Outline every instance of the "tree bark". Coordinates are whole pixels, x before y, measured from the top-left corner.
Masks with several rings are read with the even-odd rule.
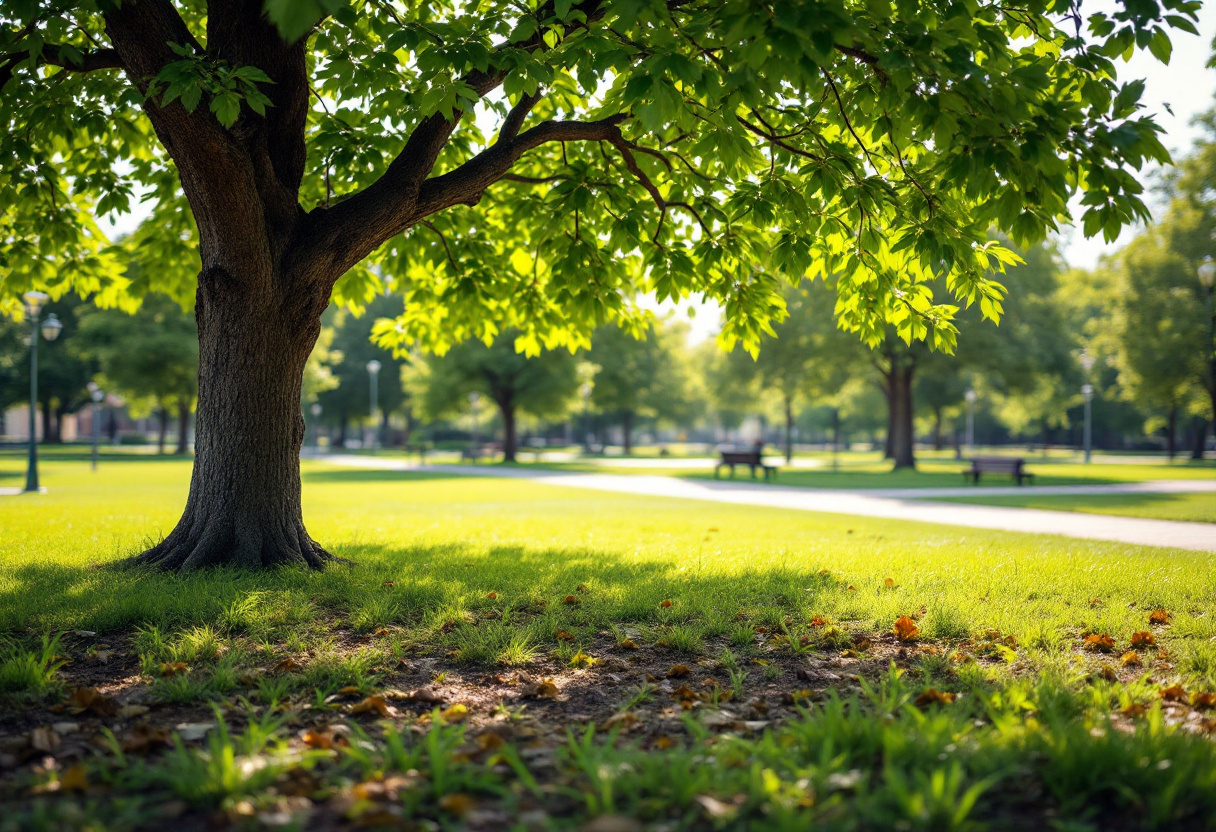
[[[940,451],[944,448],[943,431],[942,432],[943,425],[942,408],[939,406],[934,408],[934,416],[933,443],[935,451]]]
[[[163,406],[159,408],[158,415],[159,424],[158,429],[157,453],[163,455],[165,452],[166,440],[169,416],[168,415],[168,409]]]
[[[914,367],[908,362],[900,361],[897,357],[892,360],[892,366],[888,375],[890,410],[889,443],[891,455],[894,462],[894,469],[915,468],[912,385]]]
[[[504,462],[516,462],[517,440],[516,413],[513,401],[508,396],[496,400],[503,420],[504,432]]]
[[[54,412],[49,398],[41,401],[43,433],[42,442],[48,444],[60,443],[60,438],[59,433],[53,417]]]
[[[178,440],[175,454],[182,456],[188,454],[188,438],[190,407],[190,402],[183,398],[178,405],[178,430],[179,428]]]
[[[1204,457],[1205,446],[1207,431],[1208,421],[1201,416],[1195,416],[1193,419],[1193,427],[1194,433],[1191,459],[1195,461],[1201,461]]]
[[[1171,462],[1176,454],[1176,440],[1177,418],[1178,410],[1177,406],[1171,406],[1168,412],[1166,428],[1166,443],[1167,457]]]
[[[200,274],[196,305],[200,349],[198,405],[196,415],[195,461],[186,508],[180,521],[163,542],[134,559],[136,563],[182,572],[223,564],[255,569],[286,565],[304,565],[318,569],[334,558],[312,540],[303,526],[299,458],[306,428],[300,406],[303,368],[320,330],[320,314],[328,298],[287,299],[247,290],[250,284],[216,268]]]
[[[784,396],[785,426],[785,458],[787,466],[792,464],[793,450],[793,441],[792,434],[794,419],[792,409],[792,396]]]
[[[628,409],[622,412],[621,417],[623,436],[623,452],[626,457],[632,454],[632,434],[634,413]]]

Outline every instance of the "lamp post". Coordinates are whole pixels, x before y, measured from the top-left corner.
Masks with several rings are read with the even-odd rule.
[[[973,389],[968,389],[965,393],[965,397],[967,404],[967,415],[965,444],[967,445],[969,453],[974,454],[975,448],[974,421],[974,413],[975,403],[977,399],[977,392]]]
[[[366,367],[369,374],[370,386],[370,416],[372,423],[370,435],[370,447],[374,452],[377,442],[378,418],[378,375],[382,367],[381,362],[375,359],[368,361]]]
[[[37,493],[41,491],[38,479],[36,421],[38,392],[37,379],[38,373],[37,350],[40,330],[47,342],[56,340],[62,328],[62,324],[54,313],[49,314],[45,322],[39,323],[41,309],[49,297],[43,292],[31,291],[24,294],[25,310],[30,323],[30,356],[29,457],[25,493]]]
[[[1094,389],[1089,380],[1091,371],[1095,362],[1095,357],[1089,352],[1088,348],[1084,348],[1081,353],[1079,361],[1084,371],[1086,381],[1082,386],[1081,390],[1084,400],[1084,422],[1083,433],[1084,463],[1090,463],[1092,454],[1092,400]]]
[[[92,452],[91,467],[93,471],[97,471],[98,465],[100,430],[100,404],[104,400],[105,394],[96,382],[90,382],[87,386],[92,403]]]
[[[584,382],[580,387],[580,394],[583,403],[584,453],[591,454],[591,430],[590,423],[589,402],[592,392],[592,386],[590,382]]]
[[[1213,298],[1216,287],[1216,260],[1209,256],[1205,258],[1197,270],[1199,282],[1206,291],[1206,317],[1208,328],[1207,348],[1208,352],[1207,356],[1209,393],[1213,410],[1212,421],[1214,434],[1216,434],[1216,311]]]
[[[315,402],[310,406],[310,413],[313,418],[313,441],[314,451],[319,452],[319,418],[322,412],[322,407],[319,403]]]

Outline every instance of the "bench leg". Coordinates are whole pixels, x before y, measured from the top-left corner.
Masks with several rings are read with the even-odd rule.
[[[714,467],[714,478],[719,479],[720,470],[723,464],[720,463]]]
[[[749,465],[750,472],[750,476],[752,480],[756,479],[756,465]]]

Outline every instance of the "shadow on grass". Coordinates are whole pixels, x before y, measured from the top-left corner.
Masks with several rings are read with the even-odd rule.
[[[489,604],[558,616],[565,623],[605,627],[611,621],[675,623],[717,617],[731,622],[743,608],[777,611],[807,607],[819,591],[836,592],[845,588],[838,580],[818,572],[818,566],[799,571],[782,567],[723,572],[674,561],[638,561],[632,553],[595,549],[568,550],[503,546],[475,550],[461,543],[392,548],[375,545],[337,546],[334,552],[355,562],[353,566],[333,566],[320,573],[293,568],[259,572],[216,568],[185,576],[119,567],[119,560],[90,567],[45,563],[16,564],[0,570],[0,633],[31,633],[75,629],[109,632],[146,624],[169,628],[230,622],[235,611],[254,597],[274,607],[308,607],[316,617],[346,619],[380,615],[388,623],[415,624],[439,610],[461,610]],[[666,599],[675,599],[671,608],[661,606]]]

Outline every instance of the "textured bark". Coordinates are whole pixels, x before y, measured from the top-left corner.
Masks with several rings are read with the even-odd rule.
[[[499,408],[504,428],[504,462],[515,462],[518,443],[517,438],[516,411],[513,399],[505,394],[495,398],[496,403]]]
[[[1192,421],[1193,427],[1193,441],[1191,459],[1197,461],[1203,460],[1204,456],[1208,422],[1201,416],[1195,416]]]
[[[319,569],[332,557],[309,537],[302,520],[299,458],[305,427],[300,405],[303,367],[320,331],[320,310],[306,305],[293,313],[277,297],[250,297],[230,275],[218,269],[201,274],[196,306],[200,344],[199,395],[196,422],[195,462],[187,505],[179,524],[162,543],[137,557],[135,562],[183,572],[220,564],[256,568],[295,564]]]
[[[915,468],[912,384],[914,368],[910,363],[896,362],[887,376],[890,408],[889,445],[895,469]]]
[[[158,409],[158,429],[157,452],[162,455],[165,453],[166,441],[169,417],[167,408],[163,407]]]
[[[1174,458],[1177,450],[1177,422],[1178,408],[1175,406],[1171,406],[1167,415],[1167,421],[1165,430],[1167,457],[1171,462]]]
[[[178,455],[186,455],[188,452],[188,434],[189,426],[190,404],[188,400],[183,399],[178,405],[178,428],[179,432],[177,446],[175,452]]]

